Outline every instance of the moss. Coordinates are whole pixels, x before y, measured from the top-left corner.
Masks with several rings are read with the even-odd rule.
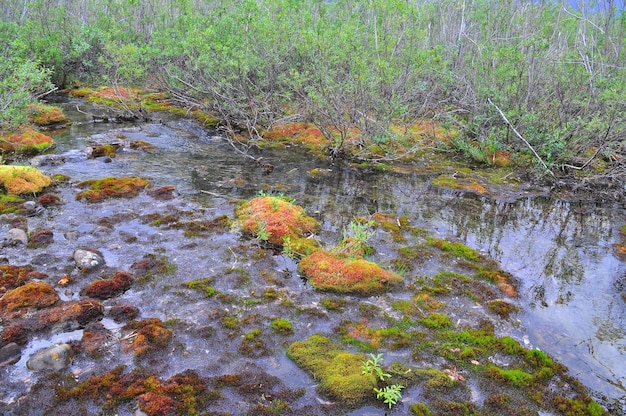
[[[416,416],[431,416],[432,414],[429,408],[425,404],[419,403],[415,403],[409,406],[409,411],[411,415]]]
[[[163,256],[158,256],[154,254],[145,254],[142,259],[136,262],[131,265],[131,271],[135,274],[135,283],[144,283],[151,280],[158,275],[168,275],[174,273],[177,268],[176,264],[170,262]]]
[[[40,153],[50,148],[54,145],[54,140],[50,137],[44,134],[29,128],[23,128],[18,131],[5,137],[0,136],[0,151],[7,153],[14,152],[30,155]]]
[[[4,265],[0,265],[0,287],[7,289],[7,290],[14,289],[24,284],[29,278],[29,274],[35,270],[29,265],[24,266]]]
[[[239,320],[234,317],[230,316],[226,316],[222,318],[222,325],[226,328],[232,330],[238,330],[240,325],[240,324]]]
[[[151,186],[150,182],[138,177],[122,177],[118,178],[112,177],[108,177],[103,179],[89,180],[79,183],[78,186],[82,188],[89,188],[88,190],[80,192],[75,196],[77,200],[84,199],[89,202],[99,201],[110,198],[130,198],[138,195],[139,191]]]
[[[106,144],[99,146],[95,146],[91,155],[91,157],[96,158],[106,156],[112,158],[114,158],[120,146],[116,144]]]
[[[94,92],[94,89],[86,87],[82,87],[80,88],[76,88],[69,91],[69,96],[72,97],[83,98],[88,96]]]
[[[455,242],[451,242],[441,239],[431,237],[427,237],[427,243],[428,245],[436,247],[457,257],[472,261],[479,261],[485,258],[475,250],[461,243]]]
[[[422,319],[418,321],[419,323],[431,329],[444,329],[449,328],[453,326],[450,318],[446,315],[435,313],[433,313]]]
[[[245,334],[239,347],[239,352],[244,355],[250,357],[259,357],[267,354],[269,351],[261,337],[262,332],[258,328],[250,331]]]
[[[47,193],[43,195],[41,195],[38,199],[38,203],[45,207],[48,207],[56,205],[61,205],[61,199],[56,195],[51,193]]]
[[[349,259],[324,250],[320,250],[300,260],[299,271],[308,277],[311,284],[316,289],[341,293],[350,293],[360,295],[368,295],[379,294],[402,283],[402,278],[396,274],[383,269],[375,263],[360,259]]]
[[[624,237],[626,237],[626,224],[625,224],[620,227],[620,234]]]
[[[121,329],[125,334],[123,341],[123,348],[125,352],[131,352],[136,356],[141,356],[147,353],[164,347],[170,342],[172,335],[171,330],[167,329],[163,322],[157,318],[153,318],[140,321],[131,321]]]
[[[567,398],[556,396],[552,401],[553,406],[555,406],[559,412],[566,416],[599,416],[607,414],[598,403],[588,398],[584,399],[579,399]]]
[[[84,289],[83,293],[87,296],[99,299],[108,299],[119,295],[129,289],[132,283],[133,279],[130,273],[119,271],[112,278],[108,279],[100,280],[93,282]]]
[[[55,325],[63,323],[78,324],[79,327],[83,327],[90,323],[98,320],[102,318],[104,313],[104,307],[102,303],[96,300],[87,299],[85,300],[64,302],[57,306],[43,310],[39,315],[39,326],[46,328]]]
[[[39,192],[46,187],[52,184],[52,179],[42,173],[37,169],[30,166],[4,165],[0,165],[0,185],[2,185],[9,194],[14,194],[18,195],[22,194],[35,193]]]
[[[533,381],[533,375],[526,372],[520,369],[502,369],[496,366],[492,365],[486,369],[486,374],[497,380],[501,381],[505,381],[509,383],[515,387],[521,387],[521,388],[530,386]]]
[[[293,329],[292,325],[289,321],[289,320],[281,318],[277,318],[272,321],[271,324],[272,329],[278,333],[285,335],[287,335],[293,333]]]
[[[502,300],[493,300],[488,302],[488,307],[489,309],[505,319],[508,319],[512,313],[516,312],[520,309],[518,307],[512,304]]]
[[[219,124],[220,120],[212,115],[202,111],[198,110],[191,112],[191,116],[198,121],[203,125],[206,127],[214,127]]]
[[[144,141],[138,140],[134,141],[131,141],[128,146],[132,149],[134,149],[146,151],[150,151],[155,149],[154,145],[150,143]]]
[[[65,123],[67,120],[61,109],[57,107],[38,103],[29,106],[28,109],[30,117],[33,123],[38,126],[48,126],[56,124]]]
[[[346,305],[347,305],[347,301],[344,299],[325,298],[320,302],[323,307],[327,310],[330,311],[339,312],[343,312]]]
[[[313,376],[317,382],[321,393],[349,408],[355,408],[363,404],[372,397],[373,388],[377,387],[376,378],[369,374],[362,374],[361,368],[367,357],[361,354],[353,354],[342,350],[335,344],[327,338],[320,335],[313,335],[308,340],[296,342],[290,345],[287,350],[287,356],[303,369]]]
[[[28,282],[23,285],[8,291],[0,298],[0,314],[3,316],[9,316],[9,313],[31,307],[41,309],[53,305],[60,299],[54,288],[47,283],[34,281],[35,282]]]
[[[272,196],[263,196],[255,198],[240,205],[235,212],[240,227],[243,233],[249,235],[261,238],[278,247],[283,247],[285,239],[289,239],[293,251],[299,251],[303,254],[308,254],[314,250],[317,245],[313,239],[305,238],[319,231],[321,225],[313,218],[306,215],[303,208],[281,198]],[[265,236],[260,235],[265,232]]]
[[[195,280],[184,283],[186,287],[198,292],[202,294],[206,299],[213,296],[218,292],[215,288],[211,286],[211,279],[206,279]]]
[[[139,90],[135,88],[119,87],[102,87],[92,91],[86,96],[87,101],[97,104],[118,108],[122,108],[126,107],[133,108],[137,108]]]

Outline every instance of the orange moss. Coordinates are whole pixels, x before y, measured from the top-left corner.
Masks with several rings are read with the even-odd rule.
[[[626,245],[617,243],[613,244],[613,251],[616,256],[621,260],[626,260]]]
[[[29,334],[31,329],[19,323],[11,323],[6,325],[0,334],[0,348],[10,343],[14,343],[22,345],[27,343],[29,338]]]
[[[88,190],[78,193],[76,197],[77,200],[85,199],[90,202],[98,201],[110,198],[130,198],[138,195],[139,191],[151,186],[150,182],[138,177],[121,177],[119,178],[111,177],[101,179],[84,181],[77,185],[82,188],[89,188]]]
[[[52,184],[52,179],[45,175],[35,168],[29,166],[7,165],[0,165],[0,185],[2,185],[8,193],[16,195],[30,193],[35,193]]]
[[[287,237],[293,243],[319,231],[321,225],[313,218],[306,215],[303,208],[278,197],[266,196],[255,198],[242,204],[236,209],[235,214],[238,218],[242,231],[246,234],[258,237],[261,226],[267,234],[267,241],[273,245],[282,247]]]
[[[106,156],[113,158],[115,157],[117,152],[119,148],[119,144],[104,144],[106,145],[96,146],[93,149],[93,151],[91,157],[95,158],[99,157]]]
[[[29,282],[21,286],[16,288],[5,293],[0,300],[0,314],[6,317],[12,312],[31,307],[38,308],[44,308],[52,305],[59,300],[59,296],[51,285],[43,282]]]
[[[307,276],[312,286],[318,289],[342,293],[350,293],[362,295],[371,295],[381,293],[394,286],[399,285],[403,279],[397,274],[384,270],[375,263],[360,259],[350,259],[342,257],[324,250],[320,250],[304,258],[299,262],[299,270]]]
[[[131,274],[123,271],[119,271],[110,279],[99,280],[92,283],[84,289],[84,295],[98,299],[108,299],[118,295],[130,288],[133,280]]]
[[[95,103],[107,105],[118,105],[123,102],[127,102],[137,100],[140,89],[135,88],[119,87],[116,88],[112,87],[102,87],[97,90],[92,92],[87,95],[87,100]]]
[[[153,318],[140,321],[134,321],[127,324],[123,329],[127,334],[124,339],[123,344],[123,348],[125,352],[131,352],[136,356],[140,356],[157,349],[165,347],[169,342],[172,336],[172,332],[164,326],[163,322],[157,318]]]
[[[424,139],[428,139],[436,144],[441,143],[447,145],[451,145],[451,139],[458,134],[456,130],[444,128],[441,124],[434,120],[430,119],[420,119],[411,125],[403,127],[394,127],[391,131],[398,132],[406,132],[405,135],[411,138],[416,142]]]
[[[79,326],[83,327],[89,323],[98,320],[102,318],[104,311],[104,307],[102,303],[98,301],[90,299],[86,300],[65,302],[58,306],[44,310],[39,315],[39,327],[44,328],[60,323],[77,322]]]
[[[42,126],[47,126],[56,124],[65,123],[67,120],[63,112],[60,108],[52,106],[41,104],[34,104],[27,107],[30,113],[30,117],[32,121],[35,125]]]
[[[136,149],[145,151],[149,151],[155,149],[155,147],[150,143],[144,141],[138,140],[136,141],[131,141],[129,145],[131,149]]]
[[[30,128],[22,128],[17,132],[5,137],[0,137],[0,150],[4,152],[17,152],[27,154],[35,154],[46,150],[53,146],[54,140],[50,137],[42,133],[36,131]]]
[[[30,266],[22,266],[4,265],[0,265],[0,288],[9,289],[14,289],[22,285],[29,279],[29,275],[34,269]]]

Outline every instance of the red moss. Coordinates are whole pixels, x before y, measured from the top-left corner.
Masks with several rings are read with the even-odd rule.
[[[123,342],[123,348],[125,352],[131,352],[138,357],[151,351],[165,347],[169,342],[172,336],[172,332],[164,326],[163,322],[157,318],[152,318],[140,321],[134,321],[127,324],[123,329],[127,334]]]
[[[41,311],[39,315],[39,327],[46,328],[61,323],[76,322],[79,327],[83,327],[91,322],[101,319],[104,313],[104,307],[102,303],[96,300],[86,300],[65,302],[58,306]]]
[[[156,199],[161,200],[170,200],[174,198],[176,194],[176,190],[174,186],[164,186],[153,190],[149,192],[149,195]]]
[[[118,178],[110,177],[101,179],[84,181],[77,185],[82,188],[89,188],[88,190],[81,192],[76,195],[77,200],[85,199],[90,202],[98,201],[110,198],[129,198],[137,196],[140,191],[147,187],[151,186],[150,182],[138,177],[122,177]]]
[[[139,316],[139,310],[137,307],[129,305],[116,305],[110,308],[109,317],[115,321],[119,323],[121,322],[125,322],[133,320]]]
[[[42,126],[48,126],[56,124],[65,123],[67,120],[63,112],[60,108],[52,106],[40,104],[34,104],[27,107],[30,112],[30,117],[32,121],[35,125]]]
[[[17,288],[23,284],[33,276],[28,276],[34,269],[30,266],[22,266],[4,265],[0,265],[0,288],[5,288],[6,290],[13,289]]]
[[[285,238],[290,238],[293,242],[316,232],[320,229],[319,223],[313,218],[306,215],[303,208],[278,197],[265,196],[255,198],[239,206],[236,210],[235,214],[238,218],[240,222],[242,231],[246,234],[256,236],[258,235],[261,225],[268,234],[268,242],[276,246],[282,246]]]
[[[22,345],[27,343],[30,331],[30,329],[23,325],[18,323],[9,323],[3,330],[0,334],[0,347],[1,347],[10,343],[14,343]]]
[[[52,243],[54,239],[54,235],[52,231],[48,229],[44,229],[42,230],[38,230],[32,233],[28,241],[28,247],[32,248],[44,246]]]
[[[318,289],[342,293],[351,293],[363,295],[369,295],[381,293],[394,286],[398,285],[402,282],[402,278],[396,274],[383,269],[375,263],[360,259],[348,259],[326,251],[320,250],[302,259],[299,265],[299,270],[307,276],[312,286]]]
[[[132,275],[129,272],[119,271],[110,279],[100,280],[93,282],[83,290],[83,294],[89,297],[100,299],[108,299],[118,295],[124,292],[131,286],[133,279]]]
[[[21,286],[16,288],[5,293],[0,300],[0,314],[5,317],[9,317],[11,312],[19,312],[18,315],[26,308],[44,308],[52,305],[59,300],[59,296],[51,285],[43,282],[29,282]]]
[[[51,193],[46,193],[38,198],[38,203],[43,206],[46,207],[54,205],[60,205],[61,201],[59,197]]]
[[[54,140],[50,137],[44,134],[29,128],[22,128],[17,132],[8,136],[3,138],[0,141],[0,150],[7,152],[16,152],[28,154],[33,154],[41,152],[53,146]]]

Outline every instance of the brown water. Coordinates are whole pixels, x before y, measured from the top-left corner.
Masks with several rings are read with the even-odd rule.
[[[518,193],[489,198],[433,187],[428,176],[366,172],[344,165],[314,159],[298,148],[264,150],[256,154],[275,167],[268,176],[261,167],[233,151],[218,134],[201,129],[195,122],[163,115],[163,121],[134,126],[91,123],[73,108],[82,101],[61,102],[76,124],[56,136],[56,153],[66,155],[66,163],[41,170],[68,175],[73,182],[108,176],[143,176],[157,186],[174,185],[181,196],[174,201],[157,201],[143,194],[135,199],[92,204],[75,201],[73,187],[61,188],[64,206],[28,220],[30,229],[53,228],[56,241],[46,249],[31,252],[9,248],[2,254],[13,264],[36,263],[50,275],[65,273],[74,248],[85,245],[101,250],[109,268],[126,269],[145,254],[164,256],[177,265],[176,273],[131,289],[116,300],[140,307],[142,316],[178,321],[175,347],[186,351],[150,365],[166,378],[187,368],[202,368],[208,375],[240,372],[251,365],[249,360],[236,356],[227,334],[217,333],[207,340],[197,336],[197,332],[214,324],[220,308],[241,317],[257,306],[258,294],[267,288],[267,279],[256,280],[253,270],[248,281],[226,271],[240,267],[264,270],[303,312],[293,319],[294,336],[270,341],[272,352],[254,363],[291,386],[303,386],[308,390],[302,401],[316,403],[315,383],[284,356],[285,345],[316,333],[332,333],[336,321],[357,314],[349,309],[341,318],[323,311],[319,304],[323,297],[297,277],[296,264],[285,255],[270,255],[258,263],[250,261],[255,245],[243,245],[237,232],[185,240],[180,230],[166,230],[147,224],[141,216],[156,213],[184,213],[194,218],[211,218],[233,212],[233,200],[253,197],[261,190],[284,193],[294,199],[322,224],[321,241],[335,244],[352,218],[378,212],[407,217],[411,225],[426,229],[434,236],[461,242],[500,262],[501,267],[519,280],[520,325],[501,329],[527,346],[542,349],[570,368],[571,373],[592,390],[598,399],[605,398],[618,407],[626,403],[626,303],[621,296],[626,288],[626,264],[612,254],[612,244],[620,241],[619,227],[626,222],[624,207],[578,201],[568,202]],[[10,405],[36,378],[24,368],[25,355],[48,344],[81,337],[81,330],[47,339],[32,340],[21,361],[9,371],[4,369],[0,401]],[[123,151],[107,164],[102,158],[84,159],[79,150],[91,143],[117,141],[143,140],[155,146],[155,152]],[[191,294],[168,290],[184,282],[209,277],[218,291],[249,301],[230,306],[217,306]],[[388,265],[397,246],[387,236],[378,234],[371,243],[377,250],[374,261]],[[289,313],[278,305],[259,305],[261,320]],[[388,303],[398,294],[370,298],[364,301],[393,314]],[[78,361],[73,364],[83,375],[100,373],[99,364]],[[114,231],[98,232],[98,220],[114,217]],[[130,357],[112,351],[109,364],[131,363]],[[380,408],[366,407],[351,414],[381,414]],[[327,175],[312,176],[307,173],[314,168],[329,170]],[[78,299],[78,293],[68,288],[65,299]],[[389,361],[403,358],[400,352],[388,352]],[[105,326],[114,331],[119,325],[105,320]],[[5,220],[0,225],[2,236],[9,229]],[[232,413],[244,405],[233,402]]]

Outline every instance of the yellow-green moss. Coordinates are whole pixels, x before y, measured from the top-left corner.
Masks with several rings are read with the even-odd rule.
[[[242,204],[234,211],[243,233],[264,239],[271,244],[280,247],[284,246],[286,237],[294,249],[301,250],[303,254],[308,254],[318,245],[312,240],[305,237],[319,231],[320,225],[315,219],[305,214],[304,209],[282,198],[271,196],[260,196]]]
[[[402,283],[402,279],[399,275],[383,269],[375,263],[361,259],[350,259],[324,250],[320,250],[302,259],[298,266],[301,273],[307,276],[312,286],[318,289],[340,293],[349,293],[363,295],[379,294]]]
[[[2,185],[9,194],[20,194],[35,193],[52,184],[52,179],[42,173],[37,169],[30,166],[4,165],[0,165],[0,185]]]
[[[78,186],[82,188],[89,188],[88,190],[80,192],[75,196],[77,200],[85,199],[90,202],[111,198],[118,198],[122,197],[129,198],[136,196],[140,190],[151,186],[150,182],[138,177],[122,177],[118,178],[112,177],[102,178],[104,179],[89,180],[79,183]]]
[[[0,151],[7,153],[14,152],[26,154],[34,154],[42,152],[50,148],[54,145],[54,140],[50,137],[40,132],[38,132],[30,128],[21,128],[20,130],[5,137],[0,137]]]
[[[67,120],[63,112],[60,108],[53,106],[38,103],[29,106],[28,108],[30,115],[30,117],[35,125],[40,126],[47,126],[56,124],[65,123]]]
[[[348,408],[355,408],[363,404],[372,397],[373,388],[377,387],[376,378],[370,374],[362,374],[361,368],[367,357],[361,354],[353,354],[342,350],[334,343],[327,338],[320,335],[313,335],[308,340],[296,342],[290,345],[287,350],[287,356],[291,359],[301,368],[313,376],[318,383],[320,392],[337,401]]]

